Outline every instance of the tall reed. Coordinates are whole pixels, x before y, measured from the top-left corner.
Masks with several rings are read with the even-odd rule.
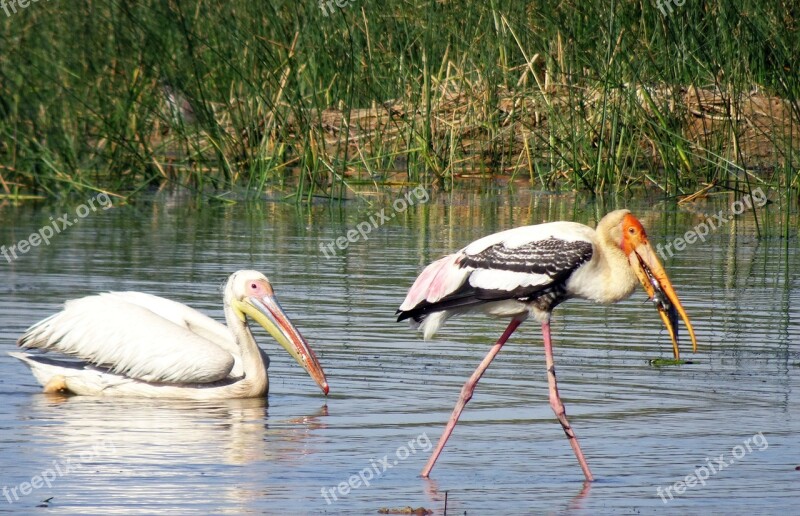
[[[788,0],[766,3],[756,0],[671,3],[614,1],[440,2],[429,0],[352,1],[339,8],[335,2],[102,1],[87,3],[37,2],[0,20],[0,195],[62,196],[82,190],[112,190],[126,196],[166,185],[210,193],[239,189],[254,197],[270,191],[304,202],[318,196],[339,199],[359,189],[418,182],[452,188],[472,178],[526,180],[538,188],[613,191],[645,185],[672,195],[689,192],[709,183],[735,189],[762,184],[799,192],[797,123],[800,119],[798,5]]]

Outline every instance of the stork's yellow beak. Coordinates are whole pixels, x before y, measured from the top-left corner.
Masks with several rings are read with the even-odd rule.
[[[674,356],[677,361],[680,357],[677,320],[679,315],[683,320],[691,339],[694,353],[698,350],[694,329],[665,271],[648,240],[644,229],[639,221],[633,215],[627,214],[623,222],[623,250],[628,256],[629,262],[637,277],[650,298],[655,304],[672,340]]]

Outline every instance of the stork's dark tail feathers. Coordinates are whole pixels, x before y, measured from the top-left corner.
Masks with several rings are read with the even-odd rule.
[[[449,310],[466,309],[486,302],[478,298],[476,290],[468,285],[464,285],[461,289],[437,302],[431,303],[424,300],[412,308],[405,310],[398,309],[396,312],[398,322],[405,320],[410,319],[417,323],[422,323],[426,317],[433,313]]]

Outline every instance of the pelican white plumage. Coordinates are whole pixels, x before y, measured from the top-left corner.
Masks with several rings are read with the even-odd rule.
[[[268,278],[256,271],[243,270],[230,275],[224,291],[224,310],[227,327],[188,306],[156,296],[138,292],[111,292],[68,301],[63,310],[30,327],[17,341],[21,348],[58,352],[80,360],[55,359],[39,354],[14,352],[9,354],[23,361],[47,392],[66,391],[79,395],[209,399],[261,397],[267,393],[269,358],[256,344],[247,321],[248,317],[266,329],[314,379],[327,396],[329,389],[325,375],[314,353],[279,305]]]

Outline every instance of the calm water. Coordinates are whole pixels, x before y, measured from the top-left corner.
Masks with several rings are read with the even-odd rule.
[[[0,475],[9,490],[50,471],[55,478],[27,495],[0,497],[0,511],[55,514],[376,513],[380,508],[424,507],[442,515],[446,496],[449,514],[522,513],[680,513],[699,508],[729,513],[777,513],[795,509],[800,490],[800,329],[800,258],[795,217],[789,239],[780,238],[782,213],[779,202],[758,222],[766,237],[756,238],[754,217],[743,214],[664,262],[694,323],[701,348],[688,365],[657,368],[649,360],[671,357],[671,345],[656,312],[639,291],[629,300],[609,308],[573,300],[556,310],[554,335],[561,393],[597,481],[585,490],[581,471],[550,409],[539,327],[525,323],[488,371],[429,480],[418,476],[466,380],[505,324],[476,315],[452,320],[435,341],[425,342],[392,315],[424,264],[487,233],[519,225],[563,219],[592,223],[609,209],[632,207],[648,228],[653,243],[667,243],[703,220],[697,213],[655,200],[596,202],[572,197],[491,191],[432,198],[426,205],[395,213],[391,197],[333,207],[322,203],[306,210],[271,202],[208,206],[172,198],[95,212],[11,263],[0,257]],[[269,399],[203,403],[156,400],[118,400],[44,396],[24,365],[6,355],[27,326],[56,311],[64,300],[106,290],[141,290],[184,302],[222,320],[221,287],[230,271],[254,267],[270,276],[282,304],[317,352],[332,388],[328,399],[286,353],[262,332],[256,338],[272,357]],[[77,205],[0,207],[0,244],[11,245],[64,213],[73,218]],[[383,208],[393,217],[381,227],[328,259],[319,248]],[[729,465],[678,495],[673,485],[720,456]],[[694,212],[728,211],[735,197],[723,196],[693,205]],[[371,482],[344,495],[335,487],[363,469]],[[673,486],[665,505],[656,490]]]

